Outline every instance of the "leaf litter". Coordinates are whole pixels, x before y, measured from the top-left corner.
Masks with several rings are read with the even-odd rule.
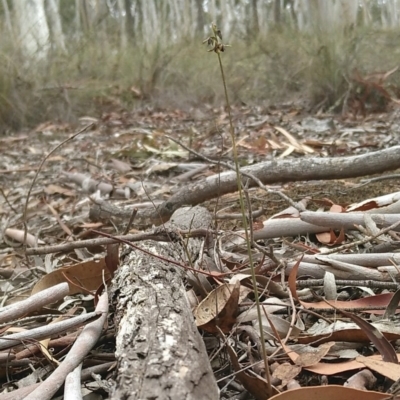
[[[215,216],[215,258],[201,264],[207,273],[198,286],[188,273],[188,293],[197,325],[211,345],[207,346],[222,398],[231,398],[246,390],[256,399],[266,399],[268,385],[265,369],[269,367],[274,399],[388,398],[398,378],[399,338],[397,298],[392,302],[399,274],[398,176],[385,180],[365,181],[354,179],[281,183],[272,187],[307,208],[302,213],[276,195],[254,188],[248,190],[253,217],[253,260],[261,303],[262,322],[269,365],[264,365],[248,257],[245,249],[237,193],[218,196],[204,204]],[[2,183],[0,209],[2,240],[0,248],[0,279],[2,337],[10,349],[1,353],[3,394],[48,379],[66,354],[73,354],[71,345],[82,332],[82,327],[97,321],[100,315],[95,310],[101,288],[109,282],[118,264],[118,255],[110,248],[105,252],[104,242],[91,241],[89,246],[74,246],[78,242],[99,238],[92,228],[112,235],[139,234],[147,228],[145,224],[128,223],[129,218],[118,219],[113,215],[94,221],[88,216],[96,197],[127,210],[151,208],[163,202],[189,182],[199,181],[220,172],[218,161],[230,160],[228,117],[223,109],[204,107],[200,120],[194,111],[152,109],[148,107],[132,112],[117,110],[91,120],[93,127],[64,145],[44,163],[27,202],[27,236],[24,229],[24,205],[29,187],[43,157],[75,131],[72,126],[50,122],[28,132],[22,132],[0,139],[2,154],[0,165]],[[363,119],[330,115],[309,116],[302,108],[293,104],[275,108],[241,106],[233,109],[241,166],[277,159],[356,155],[389,147],[399,141],[399,119],[396,111],[368,116]],[[104,325],[91,349],[75,347],[84,361],[82,374],[91,380],[91,371],[102,375],[103,385],[114,374],[114,325]],[[166,136],[172,137],[218,163],[212,164],[180,147]],[[32,249],[49,249],[41,254],[26,253],[25,243]],[[66,318],[69,322],[68,328],[56,327]]]

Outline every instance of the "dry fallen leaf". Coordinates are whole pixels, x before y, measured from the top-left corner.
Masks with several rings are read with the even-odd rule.
[[[330,349],[335,343],[335,342],[330,341],[332,342],[327,342],[322,344],[317,348],[315,352],[313,352],[301,353],[295,360],[295,364],[302,367],[308,367],[316,364],[328,353]]]
[[[334,231],[330,229],[330,232],[326,232],[316,233],[317,238],[320,243],[325,244],[331,246],[340,244],[344,242],[345,238],[344,230],[342,228],[339,233],[339,235],[336,235]]]
[[[284,392],[270,398],[270,400],[382,400],[388,398],[388,394],[379,392],[359,390],[336,385],[326,385],[328,386],[305,387]]]
[[[376,359],[369,358],[362,356],[356,357],[356,361],[361,363],[365,365],[365,366],[394,381],[400,378],[400,365],[394,363]]]
[[[195,309],[194,316],[198,327],[212,333],[218,333],[218,328],[225,332],[229,332],[236,320],[237,311],[240,293],[240,281],[233,285],[229,284],[225,284],[212,291]]]
[[[302,369],[301,367],[297,365],[293,365],[286,362],[281,364],[273,371],[272,377],[279,379],[282,382],[281,385],[283,387],[287,385],[287,383],[297,376],[301,371]]]
[[[393,347],[391,343],[385,338],[384,333],[380,331],[373,325],[356,315],[342,310],[342,313],[349,318],[353,320],[368,337],[378,350],[382,356],[383,360],[389,362],[398,364],[396,352]]]
[[[55,194],[61,194],[65,196],[72,197],[76,196],[77,194],[75,190],[68,189],[58,185],[53,184],[49,184],[44,190],[46,194],[50,195]]]
[[[69,285],[70,295],[77,293],[92,292],[96,291],[99,286],[103,284],[103,280],[105,281],[111,278],[111,275],[106,266],[105,258],[101,258],[100,260],[92,260],[80,263],[67,267],[57,269],[41,278],[32,289],[32,294],[36,293],[42,290],[63,282],[67,282]]]
[[[348,379],[347,380],[344,384],[345,387],[349,387],[362,390],[368,390],[373,388],[377,381],[376,377],[375,377],[371,371],[367,369],[363,369],[363,370],[357,372]]]

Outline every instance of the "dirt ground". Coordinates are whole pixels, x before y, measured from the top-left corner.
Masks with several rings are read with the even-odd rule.
[[[73,243],[99,237],[92,228],[111,235],[134,234],[153,229],[151,225],[128,223],[129,218],[96,220],[89,216],[95,198],[123,209],[153,209],[183,188],[225,170],[218,162],[233,160],[228,114],[224,108],[205,107],[188,112],[145,107],[131,112],[117,110],[103,114],[100,118],[86,117],[80,119],[78,126],[50,121],[34,128],[0,137],[0,180],[1,196],[0,288],[3,307],[30,297],[36,284],[43,290],[67,278],[58,275],[57,281],[44,281],[45,277],[60,268],[101,259],[106,251],[102,245],[74,249]],[[242,167],[268,161],[354,156],[391,148],[400,144],[400,111],[396,107],[385,113],[362,116],[323,114],[311,115],[299,106],[285,103],[279,107],[234,107],[232,111],[239,162]],[[320,338],[318,333],[312,333],[309,328],[321,318],[306,313],[296,317],[297,335],[285,330],[279,333],[280,339],[267,340],[271,365],[285,369],[284,379],[271,371],[275,393],[286,392],[289,382],[296,381],[299,387],[342,384],[362,368],[343,367],[333,371],[311,369],[312,365],[350,363],[358,357],[380,354],[385,358],[378,346],[368,338],[358,340],[351,356],[340,356],[330,348],[313,363],[296,364],[288,355],[288,346],[309,346],[298,342],[299,336]],[[343,212],[351,205],[400,191],[400,171],[387,171],[385,180],[381,173],[352,179],[300,181],[269,185],[269,189],[282,192],[295,203],[308,199],[307,210],[325,212],[340,207]],[[68,351],[72,342],[61,343],[60,337],[72,337],[78,330],[68,330],[68,335],[53,334],[45,346],[49,354],[23,342],[4,351],[14,357],[2,362],[2,389],[13,389],[34,384],[47,376]],[[102,280],[83,285],[90,276],[82,276],[81,288],[69,294],[65,301],[2,322],[3,332],[7,328],[29,329],[47,325],[58,315],[84,308],[88,313],[94,309],[93,297]],[[257,242],[267,249],[275,248],[274,257],[289,260],[284,251],[289,245],[291,255],[314,254],[368,237],[368,229],[355,234],[336,230],[329,238],[312,234],[278,237]],[[204,332],[210,356],[221,353],[211,361],[223,398],[246,398],[244,392],[257,399],[266,398],[254,384],[241,378],[232,381],[233,367],[220,337]],[[107,326],[95,348],[85,359],[84,369],[94,365],[105,366],[98,381],[89,377],[84,390],[105,397],[104,382],[113,377],[115,339],[115,326]],[[225,232],[236,232],[243,228],[238,192],[234,192],[208,200],[205,205],[215,219],[216,229]],[[288,209],[290,205],[282,197],[259,188],[252,188],[247,191],[254,217],[251,225],[256,231],[272,216]],[[262,358],[258,340],[257,322],[247,321],[237,323],[246,327],[239,331],[236,325],[227,336],[235,339],[241,367],[248,367]],[[335,278],[350,281],[341,285],[344,302],[395,292],[373,286],[366,289],[364,281],[357,285],[348,276]],[[394,380],[370,366],[373,377],[362,388],[382,392],[388,389]],[[258,269],[259,274],[288,290],[288,276],[267,267]],[[26,256],[26,248],[72,244],[66,250]],[[367,252],[369,244],[376,245],[384,241],[399,242],[394,233],[389,237],[340,252],[348,254]],[[302,301],[319,302],[324,294],[321,284],[305,296]],[[291,321],[291,307],[278,311],[279,320]],[[226,267],[235,269],[245,259],[228,261],[225,254],[222,258]],[[272,299],[277,303],[280,296],[269,288],[263,295],[262,300]],[[355,343],[344,335],[331,338],[332,344]],[[357,310],[357,315],[370,322],[377,320],[378,316]],[[348,320],[324,310],[322,320]],[[251,375],[266,379],[265,370],[254,367]],[[210,280],[212,288],[225,284],[226,279]],[[243,310],[255,301],[251,295],[238,309]],[[389,205],[391,200],[382,200],[369,208]],[[400,332],[394,329],[390,342],[400,339]],[[169,137],[194,150],[197,154],[187,151]],[[335,394],[326,392],[325,398],[334,398]],[[199,154],[212,159],[214,164],[202,158]],[[296,374],[288,368],[296,366]],[[316,341],[314,349],[322,343]]]

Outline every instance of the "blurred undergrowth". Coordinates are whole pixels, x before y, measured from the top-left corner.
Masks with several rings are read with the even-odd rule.
[[[98,116],[110,110],[131,110],[146,103],[162,107],[200,107],[205,104],[218,105],[223,104],[224,95],[218,78],[217,67],[200,49],[202,37],[172,45],[165,48],[155,45],[151,48],[135,43],[120,51],[119,38],[107,36],[107,40],[89,34],[76,42],[70,41],[67,46],[67,53],[50,52],[47,58],[41,61],[25,59],[17,47],[11,45],[6,36],[0,38],[0,123],[2,131],[33,125],[49,120],[73,121],[84,115]],[[319,31],[311,33],[297,31],[292,28],[273,30],[266,35],[255,34],[232,41],[235,51],[227,52],[224,58],[228,73],[230,99],[233,104],[277,104],[288,101],[304,101],[312,110],[321,109],[340,112],[344,98],[351,88],[351,79],[356,71],[360,76],[390,70],[398,64],[400,50],[398,43],[400,32],[363,27],[340,33]],[[387,80],[396,88],[399,82],[399,72],[395,72]]]

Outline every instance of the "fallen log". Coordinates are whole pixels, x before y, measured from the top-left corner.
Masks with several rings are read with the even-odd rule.
[[[344,157],[322,157],[276,160],[269,161],[245,167],[240,170],[244,177],[250,173],[264,184],[268,184],[312,180],[326,180],[352,178],[380,173],[400,168],[400,146],[395,146],[390,148],[361,155]],[[185,205],[197,205],[222,195],[237,191],[236,175],[234,171],[227,171],[222,173],[213,175],[183,187],[166,201],[155,208],[143,210],[139,210],[134,222],[140,222],[157,225],[168,220],[174,211]],[[91,207],[91,218],[107,218],[111,215],[118,216],[129,219],[133,210],[122,210],[105,202]],[[256,182],[250,178],[248,187],[258,186]]]
[[[169,399],[219,399],[219,391],[212,371],[203,340],[196,327],[182,281],[184,271],[167,261],[168,258],[188,264],[188,257],[194,261],[201,250],[202,239],[193,238],[183,242],[176,230],[209,229],[212,222],[211,214],[203,207],[181,208],[175,212],[170,222],[161,228],[169,233],[174,242],[166,242],[144,241],[139,245],[145,252],[127,247],[122,256],[122,262],[115,275],[111,289],[113,302],[115,306],[116,344],[116,355],[118,362],[116,385],[111,399],[152,399],[156,400]]]

